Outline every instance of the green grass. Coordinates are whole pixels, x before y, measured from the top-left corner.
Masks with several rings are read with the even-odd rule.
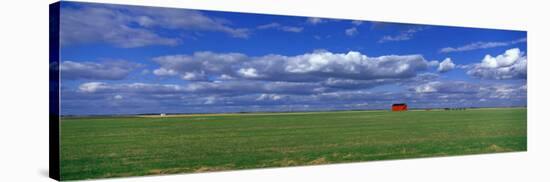
[[[61,122],[61,176],[63,180],[179,173],[303,165],[333,163],[441,156],[517,151],[525,151],[527,147],[527,116],[525,108],[504,108],[502,109],[476,109],[461,111],[419,111],[399,112],[377,111],[357,111],[248,115],[239,115],[160,117],[63,118]]]

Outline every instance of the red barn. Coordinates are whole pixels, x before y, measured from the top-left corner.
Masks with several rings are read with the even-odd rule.
[[[392,111],[407,111],[408,109],[407,105],[403,103],[399,103],[401,104],[393,104],[392,107]]]

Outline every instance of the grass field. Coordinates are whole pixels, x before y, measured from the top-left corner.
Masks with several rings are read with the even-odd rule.
[[[377,111],[354,111],[299,113],[203,115],[158,117],[63,118],[61,122],[61,176],[63,180],[177,173],[184,173],[225,170],[304,165],[424,157],[518,151],[525,151],[527,147],[527,110],[523,108],[504,108],[500,109],[474,109],[462,111],[421,111],[399,112]]]

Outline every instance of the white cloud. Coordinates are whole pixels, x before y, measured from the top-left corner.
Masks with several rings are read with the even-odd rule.
[[[390,36],[390,35],[383,36],[378,42],[381,43],[392,42],[409,40],[413,38],[416,33],[422,31],[426,29],[425,27],[421,27],[417,26],[418,27],[413,27],[401,32],[397,35]]]
[[[129,48],[139,47],[153,45],[164,45],[173,46],[180,43],[180,38],[167,37],[157,34],[154,30],[158,28],[177,30],[197,30],[223,32],[228,34],[233,37],[245,38],[248,37],[249,31],[243,28],[233,28],[228,25],[229,21],[208,17],[197,11],[177,9],[112,5],[83,4],[76,7],[66,7],[62,8],[60,32],[60,41],[62,45],[66,45],[84,43],[104,42],[112,44],[118,47]]]
[[[438,62],[440,61],[434,60],[428,62],[428,66],[433,67],[438,67],[440,63]]]
[[[455,52],[469,51],[481,49],[486,49],[490,48],[508,46],[520,43],[526,42],[528,40],[525,38],[515,40],[511,41],[499,42],[476,42],[466,45],[458,47],[446,47],[441,49],[440,52],[444,53]]]
[[[504,84],[492,85],[484,87],[481,88],[479,96],[486,99],[507,99],[520,98],[524,98],[526,97],[527,89],[525,84],[520,86],[516,85]]]
[[[123,99],[123,96],[122,95],[116,95],[113,97],[115,100],[119,100]]]
[[[316,51],[314,52],[295,56],[269,55],[253,58],[245,63],[243,67],[248,68],[255,68],[258,74],[263,75],[258,79],[267,80],[292,81],[300,81],[313,82],[327,79],[328,78],[341,78],[361,80],[368,80],[386,78],[399,78],[414,77],[418,71],[426,70],[428,64],[421,55],[407,55],[401,56],[393,55],[377,57],[369,57],[358,52],[351,51],[347,53],[334,53],[326,51]]]
[[[100,89],[104,89],[108,87],[107,86],[106,83],[100,82],[90,82],[82,84],[78,87],[78,89],[79,91],[89,93],[95,92]]]
[[[208,97],[206,97],[204,103],[205,104],[209,105],[214,104],[216,103],[217,99],[216,97],[212,96]]]
[[[186,72],[181,75],[181,79],[184,80],[193,81],[206,80],[206,76],[204,71],[200,71],[202,72]]]
[[[327,21],[321,18],[313,17],[311,17],[307,19],[307,23],[315,25],[318,24],[326,22]]]
[[[174,8],[160,8],[156,9],[149,7],[131,7],[125,6],[124,10],[129,11],[128,14],[136,18],[131,21],[136,22],[142,26],[148,28],[160,28],[180,30],[198,30],[207,31],[222,32],[234,37],[241,38],[245,38],[249,36],[249,30],[245,28],[235,28],[230,26],[231,22],[228,20],[214,17],[210,17],[205,15],[199,11],[178,9]],[[149,21],[143,21],[144,18]]]
[[[431,82],[426,84],[420,85],[418,86],[414,89],[416,93],[431,93],[436,92],[438,91],[436,87],[440,85],[442,83],[438,82]]]
[[[482,86],[480,85],[462,81],[432,81],[427,83],[416,86],[414,89],[417,93],[434,93],[436,92],[442,94],[459,94],[472,93],[476,93],[482,90]]]
[[[301,30],[305,29],[302,27],[288,26],[284,26],[278,23],[274,23],[276,22],[267,24],[261,25],[256,27],[259,29],[274,29],[282,31],[289,32],[298,33],[303,31]]]
[[[259,101],[270,100],[275,101],[280,100],[284,97],[283,96],[276,94],[262,94],[257,98],[254,100]]]
[[[125,93],[123,92],[132,93],[136,92],[145,93],[166,93],[183,92],[193,88],[185,87],[180,85],[168,84],[160,84],[138,83],[111,84],[103,82],[88,82],[82,84],[78,87],[78,91],[84,93]]]
[[[81,79],[104,80],[118,80],[126,78],[135,68],[139,67],[139,64],[132,63],[125,61],[106,61],[101,63],[91,62],[63,61],[59,67],[61,76],[63,79],[74,80]]]
[[[358,34],[359,33],[356,27],[351,27],[353,28],[349,28],[345,30],[345,34],[348,36],[354,36]]]
[[[524,105],[527,91],[523,86],[524,83],[516,84],[492,83],[472,83],[461,81],[435,81],[416,86],[411,89],[417,93],[413,98],[417,98],[430,105],[434,103],[438,103],[443,102],[452,104],[451,107],[456,107],[461,104],[482,106],[487,107],[494,105],[503,106]]]
[[[244,81],[239,81],[202,82],[194,82],[186,84],[167,84],[135,83],[122,83],[88,82],[79,85],[77,91],[81,93],[92,94],[115,94],[120,95],[123,93],[133,95],[175,95],[197,94],[210,95],[231,95],[264,94],[284,94],[305,95],[322,92],[322,85],[315,83],[279,82],[269,82],[269,83],[258,81]]]
[[[75,8],[62,8],[61,13],[60,39],[61,45],[65,45],[92,42],[105,42],[113,44],[119,47],[130,48],[151,45],[167,45],[172,46],[178,44],[179,40],[175,38],[171,38],[163,37],[150,30],[142,28],[137,28],[130,25],[132,21],[132,17],[117,10],[104,7],[98,7],[87,5],[83,5],[87,7]]]
[[[304,27],[296,27],[288,26],[285,26],[281,27],[281,29],[282,31],[291,32],[297,33],[302,32],[303,28]]]
[[[375,57],[369,57],[358,52],[351,51],[347,53],[333,53],[325,51],[320,51],[291,57],[281,57],[275,58],[267,57],[257,60],[261,65],[272,64],[276,61],[284,61],[284,68],[283,72],[278,74],[285,74],[289,77],[301,76],[308,75],[312,76],[316,75],[320,76],[340,78],[348,78],[362,80],[366,80],[382,78],[389,78],[410,77],[415,76],[417,71],[426,69],[427,65],[427,61],[420,55],[410,55],[400,56],[394,55]],[[270,71],[263,68],[265,72]]]
[[[154,69],[153,74],[154,74],[158,76],[174,76],[178,74],[175,70],[171,69],[160,68],[155,70]]]
[[[368,109],[387,109],[389,104],[400,101],[410,103],[416,108],[468,107],[514,106],[524,106],[526,99],[526,88],[525,83],[514,84],[492,83],[471,83],[459,81],[432,81],[420,84],[411,84],[408,90],[401,90],[397,92],[368,90],[363,87],[358,87],[354,89],[337,89],[325,88],[317,83],[283,82],[274,82],[242,80],[238,81],[196,82],[180,85],[140,83],[114,83],[90,82],[82,84],[77,92],[73,93],[64,90],[63,98],[64,106],[69,108],[94,106],[94,111],[108,112],[113,99],[119,95],[124,99],[126,110],[133,112],[149,112],[153,111],[160,112],[228,112],[227,107],[237,107],[230,112],[249,111],[254,107],[263,107],[267,112],[282,109],[286,110],[307,106],[315,109],[349,109],[349,107],[364,107]],[[204,105],[210,105],[206,108],[194,110]],[[221,106],[226,109],[219,110]]]
[[[495,57],[490,55],[486,55],[480,63],[474,64],[470,66],[470,70],[467,71],[467,74],[476,77],[488,79],[526,79],[527,75],[527,57],[518,48],[514,48],[506,51],[502,54]]]
[[[315,52],[292,56],[288,56],[272,54],[258,57],[250,57],[246,55],[238,53],[227,53],[197,52],[192,55],[177,55],[163,56],[152,59],[161,66],[153,72],[160,76],[173,75],[177,74],[183,76],[190,73],[200,73],[205,75],[205,77],[228,77],[246,79],[277,81],[298,81],[313,82],[323,80],[330,78],[340,78],[360,80],[366,80],[390,78],[403,78],[414,77],[417,73],[426,69],[429,63],[420,55],[392,55],[376,57],[369,57],[358,52],[351,51],[347,53],[334,53],[326,51],[315,51]]]
[[[442,73],[447,72],[455,68],[455,65],[450,58],[446,58],[445,60],[440,63],[439,62],[439,66],[437,70]]]
[[[154,70],[153,73],[158,76],[171,76],[180,75],[181,78],[185,80],[197,80],[204,79],[210,75],[222,75],[231,76],[235,74],[232,68],[235,64],[240,64],[244,61],[249,59],[246,55],[238,53],[224,53],[202,52],[196,52],[192,55],[176,55],[162,56],[153,58],[153,61],[159,64],[160,68]]]
[[[280,27],[281,25],[278,23],[273,22],[273,23],[266,24],[257,26],[257,29],[268,29]]]
[[[220,80],[231,80],[235,78],[229,75],[223,74],[222,73],[219,77]]]
[[[243,68],[239,69],[238,73],[242,76],[246,78],[255,78],[259,77],[259,76],[256,69],[252,68]]]

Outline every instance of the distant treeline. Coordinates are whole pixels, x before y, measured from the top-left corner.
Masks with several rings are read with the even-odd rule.
[[[113,117],[125,117],[144,116],[159,115],[163,114],[168,116],[171,115],[183,115],[206,114],[236,114],[259,113],[287,113],[310,112],[326,112],[349,111],[389,111],[392,109],[332,109],[330,110],[310,110],[278,111],[261,111],[257,112],[253,111],[228,112],[224,112],[214,113],[206,112],[184,113],[149,113],[129,114],[125,114],[97,115],[61,115],[60,118],[91,118],[89,117],[99,118],[106,117],[104,118]],[[510,106],[508,107],[453,107],[431,108],[409,108],[409,110],[423,110],[427,111],[434,110],[449,110],[447,111],[456,110],[478,109],[497,108],[526,108],[526,106]]]

